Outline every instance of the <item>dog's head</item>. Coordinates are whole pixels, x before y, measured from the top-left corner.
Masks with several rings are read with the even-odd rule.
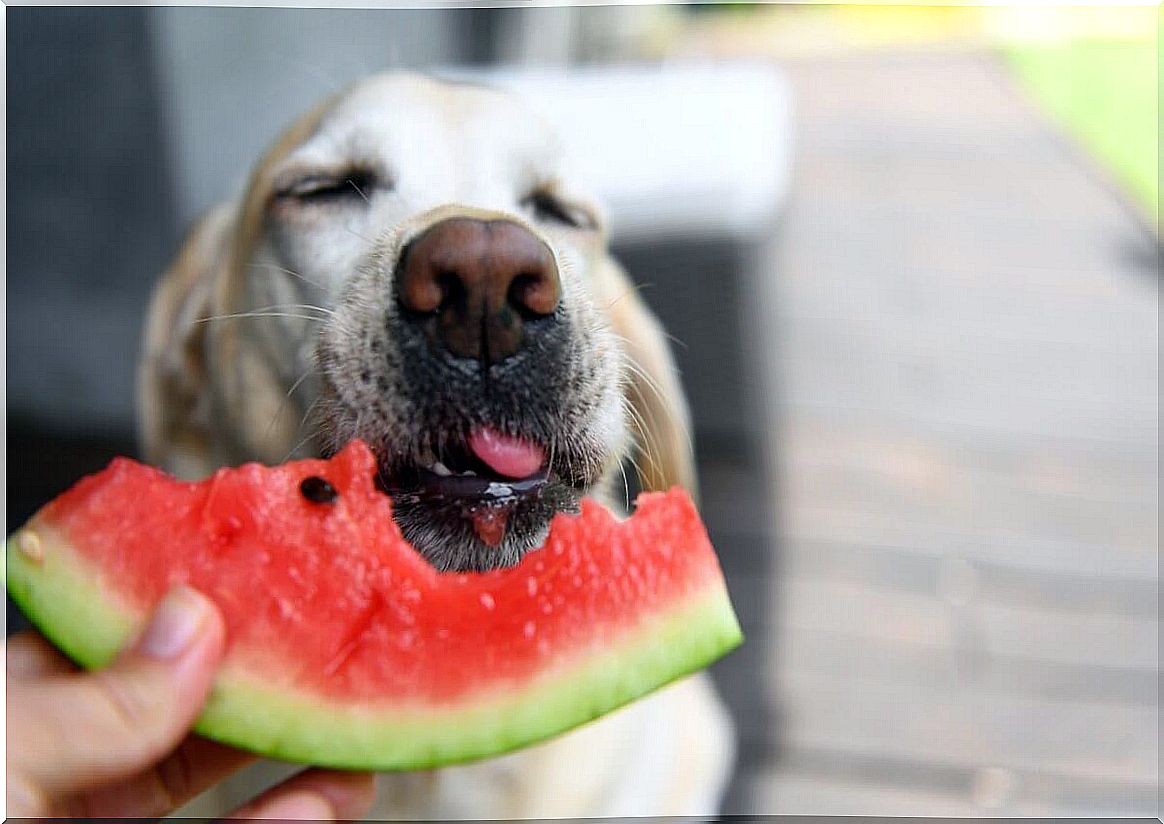
[[[334,451],[352,438],[363,438],[378,454],[381,487],[393,497],[397,519],[408,539],[441,569],[483,569],[510,565],[541,540],[554,513],[575,509],[581,496],[622,490],[621,464],[635,446],[645,488],[692,483],[685,411],[663,334],[607,251],[602,218],[561,167],[554,137],[541,120],[509,96],[476,86],[442,83],[409,75],[385,75],[365,81],[305,116],[286,133],[257,167],[241,200],[213,212],[196,230],[154,297],[141,376],[140,410],[145,457],[184,474],[202,474],[217,464]]]

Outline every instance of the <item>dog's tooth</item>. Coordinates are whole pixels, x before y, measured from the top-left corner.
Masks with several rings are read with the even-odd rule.
[[[435,461],[429,468],[433,473],[443,477],[447,477],[452,475],[452,473],[441,461]]]
[[[477,475],[476,471],[471,470],[467,470],[462,473],[460,473],[464,476],[469,476],[476,477]]]

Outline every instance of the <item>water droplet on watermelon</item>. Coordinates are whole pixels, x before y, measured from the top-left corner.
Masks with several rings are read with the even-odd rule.
[[[480,593],[479,599],[482,606],[487,610],[492,610],[495,606],[495,602],[492,596],[488,593]]]
[[[275,604],[281,618],[285,621],[289,621],[298,618],[298,613],[293,604],[287,599],[279,595],[275,595]]]
[[[542,612],[547,615],[551,614],[553,610],[553,605],[548,601],[544,601],[541,606]]]
[[[242,529],[243,525],[241,519],[235,515],[229,515],[212,526],[211,539],[216,543],[220,545],[224,545],[231,542]]]
[[[532,639],[535,635],[537,630],[535,622],[531,620],[526,622],[523,628],[523,634],[526,639]]]
[[[538,588],[538,582],[536,578],[531,575],[527,580],[527,590],[530,597],[536,596]]]
[[[538,639],[537,645],[537,649],[540,655],[548,655],[550,651],[550,646],[548,640],[544,639]]]

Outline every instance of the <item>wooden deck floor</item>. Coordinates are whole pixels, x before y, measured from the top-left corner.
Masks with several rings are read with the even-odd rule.
[[[794,196],[770,258],[757,272],[753,351],[768,404],[778,573],[771,582],[769,699],[778,718],[776,753],[732,812],[914,815],[1091,814],[1156,815],[1158,770],[1158,262],[1156,241],[1088,159],[1031,108],[991,55],[916,55],[809,59],[788,64],[799,111]]]

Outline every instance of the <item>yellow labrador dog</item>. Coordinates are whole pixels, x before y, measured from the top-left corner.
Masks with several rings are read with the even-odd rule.
[[[440,569],[483,570],[512,564],[544,538],[550,518],[588,495],[622,503],[622,460],[636,454],[644,487],[693,486],[693,472],[685,408],[664,336],[627,278],[608,255],[602,217],[566,176],[552,135],[535,114],[500,92],[400,73],[370,78],[328,101],[293,124],[256,168],[243,195],[203,218],[156,290],[147,325],[139,404],[145,457],[183,476],[204,476],[220,465],[330,453],[357,436],[378,453],[380,482],[408,539]],[[734,740],[729,721],[706,676],[696,676],[549,743],[488,761],[434,772],[382,776],[375,817],[412,819],[714,814],[730,770]],[[483,519],[476,502],[505,488],[505,504]]]

